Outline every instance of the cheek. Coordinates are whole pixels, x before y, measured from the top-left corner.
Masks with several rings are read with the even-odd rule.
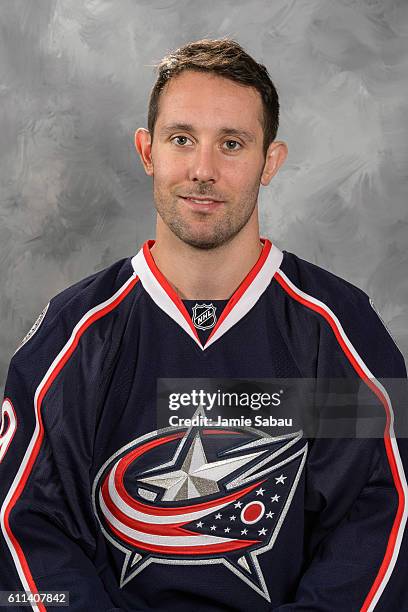
[[[251,190],[255,184],[259,183],[259,179],[262,171],[262,168],[257,164],[251,163],[246,161],[242,161],[234,164],[226,165],[223,174],[227,183],[228,182],[236,191],[244,191]]]
[[[158,156],[155,160],[154,169],[154,176],[156,180],[162,183],[170,184],[176,182],[185,176],[186,172],[186,168],[185,164],[180,163],[180,160],[176,160],[169,157]]]
[[[244,180],[246,175],[250,181],[254,175],[257,175],[263,166],[263,160],[261,156],[252,152],[247,151],[237,156],[225,157],[221,161],[223,169],[227,173],[234,173]]]

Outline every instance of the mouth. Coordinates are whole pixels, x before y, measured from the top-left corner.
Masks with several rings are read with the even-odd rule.
[[[195,209],[199,208],[205,210],[210,210],[218,207],[225,202],[211,198],[196,197],[190,196],[185,197],[183,196],[179,196],[182,200],[189,204],[189,205]]]

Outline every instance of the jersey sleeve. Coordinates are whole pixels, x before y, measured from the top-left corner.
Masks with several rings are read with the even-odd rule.
[[[327,318],[321,329],[319,349],[318,377],[357,376],[372,390],[374,399],[384,411],[384,430],[381,436],[345,438],[316,438],[311,443],[306,473],[305,518],[305,563],[293,601],[273,609],[280,612],[293,611],[335,612],[355,610],[370,610],[383,611],[408,609],[408,595],[406,585],[408,551],[405,524],[407,516],[407,485],[405,475],[407,463],[407,443],[402,422],[406,419],[406,370],[403,357],[364,294],[356,300],[358,308],[354,313],[354,321],[351,325]]]
[[[13,356],[9,368],[2,407],[2,423],[0,433],[0,486],[1,504],[0,591],[30,591],[34,593],[69,592],[69,610],[118,610],[107,594],[94,562],[98,537],[92,509],[89,476],[92,453],[93,430],[95,419],[89,409],[97,404],[99,390],[98,379],[99,365],[93,371],[85,372],[82,366],[87,357],[83,347],[76,351],[76,358],[66,359],[71,347],[78,347],[73,320],[79,320],[92,301],[84,287],[66,317],[59,298],[52,300],[41,326]],[[95,359],[98,364],[105,360],[109,344],[103,339],[95,349]],[[33,604],[32,609],[42,611],[47,609],[46,602]]]

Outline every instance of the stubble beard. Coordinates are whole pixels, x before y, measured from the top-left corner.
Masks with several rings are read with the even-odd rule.
[[[163,221],[176,236],[185,243],[195,248],[203,250],[209,250],[217,248],[230,242],[246,225],[251,217],[256,205],[259,191],[259,183],[244,193],[239,204],[235,208],[235,212],[227,207],[223,215],[212,224],[210,229],[202,231],[193,229],[180,210],[180,200],[167,189],[162,189],[157,185],[157,181],[153,181],[154,200],[157,211]],[[193,214],[204,223],[212,213],[197,212]],[[211,197],[207,192],[201,195]],[[197,227],[197,223],[193,224]]]

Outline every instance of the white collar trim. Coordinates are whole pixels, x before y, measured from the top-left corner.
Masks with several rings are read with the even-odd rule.
[[[268,255],[258,271],[250,278],[257,263],[230,299],[225,308],[226,316],[222,314],[219,321],[204,346],[201,343],[190,317],[181,301],[173,291],[169,292],[160,281],[161,274],[158,270],[153,261],[149,264],[145,256],[144,250],[149,248],[147,242],[132,259],[132,265],[143,286],[155,303],[185,331],[202,350],[206,349],[219,339],[248,313],[256,303],[269,285],[274,275],[281,265],[283,254],[275,245],[271,245]],[[262,239],[266,249],[270,244],[270,240]],[[242,292],[238,299],[234,296]],[[247,284],[243,292],[242,287]],[[180,303],[185,312],[181,310]],[[151,269],[152,265],[156,269]]]

